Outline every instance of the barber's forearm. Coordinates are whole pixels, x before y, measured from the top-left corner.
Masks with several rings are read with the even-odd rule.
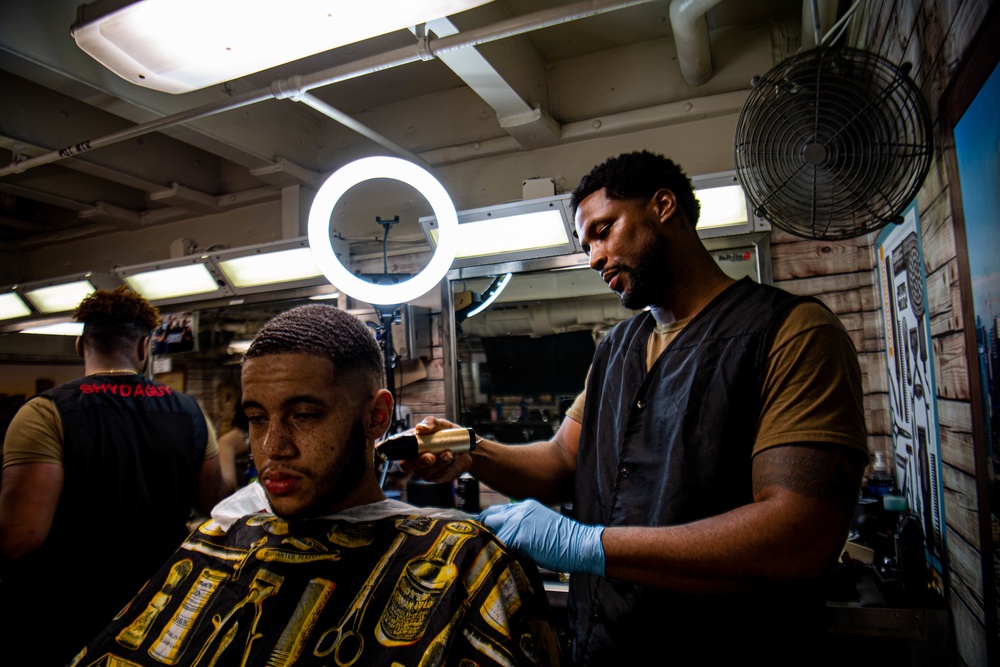
[[[776,499],[752,504],[718,516],[684,525],[667,527],[607,527],[602,536],[606,559],[605,574],[611,579],[683,592],[709,593],[749,591],[768,583],[786,583],[809,580],[820,575],[835,563],[847,535],[847,525],[835,506],[816,499],[800,499]]]
[[[573,491],[573,470],[567,470],[565,461],[554,448],[551,442],[534,443],[521,445],[507,445],[483,439],[472,453],[472,464],[470,472],[475,478],[501,494],[517,499],[534,498],[546,504],[554,504],[571,500]]]

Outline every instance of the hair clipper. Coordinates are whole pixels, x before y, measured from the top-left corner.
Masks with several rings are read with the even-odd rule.
[[[375,445],[375,452],[387,460],[404,460],[414,458],[423,453],[428,452],[437,454],[446,451],[457,453],[465,452],[474,450],[476,445],[476,434],[472,428],[460,427],[445,429],[429,434],[410,433],[393,436]]]

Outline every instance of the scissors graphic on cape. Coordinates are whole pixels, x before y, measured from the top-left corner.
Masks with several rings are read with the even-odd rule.
[[[358,631],[369,597],[382,578],[387,565],[406,537],[405,533],[398,535],[372,571],[338,625],[325,630],[318,638],[314,651],[314,656],[323,657],[333,653],[336,664],[340,667],[349,667],[357,661],[363,651],[364,639]]]

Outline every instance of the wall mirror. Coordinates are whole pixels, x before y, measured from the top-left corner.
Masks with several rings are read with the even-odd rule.
[[[630,316],[597,273],[589,269],[584,254],[453,270],[444,290],[449,303],[444,311],[454,313],[446,332],[445,367],[447,413],[450,419],[472,427],[484,437],[508,443],[523,443],[547,438],[553,435],[566,408],[583,388],[597,340],[614,324]],[[503,290],[484,309],[479,307],[490,298],[492,290],[509,275]]]
[[[622,307],[617,296],[609,290],[597,272],[590,270],[584,253],[556,257],[453,269],[442,287],[443,312],[454,314],[443,326],[446,417],[474,428],[480,435],[506,443],[525,443],[552,436],[573,399],[582,391],[595,346],[611,327],[635,313]],[[749,277],[758,282],[772,283],[768,232],[703,239],[706,246],[725,272],[735,278]],[[501,292],[491,301],[494,290],[507,280]]]

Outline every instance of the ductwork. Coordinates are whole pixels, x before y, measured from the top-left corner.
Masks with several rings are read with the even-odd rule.
[[[706,14],[722,0],[672,0],[669,9],[671,26],[676,47],[678,63],[683,77],[690,86],[695,87],[708,83],[713,74],[713,68]],[[802,50],[813,48],[837,20],[838,0],[803,0],[802,37]]]
[[[705,15],[722,0],[672,0],[670,4],[670,20],[677,52],[678,61],[682,75],[686,82],[693,87],[699,86],[705,83],[711,78],[713,71],[708,26]]]

